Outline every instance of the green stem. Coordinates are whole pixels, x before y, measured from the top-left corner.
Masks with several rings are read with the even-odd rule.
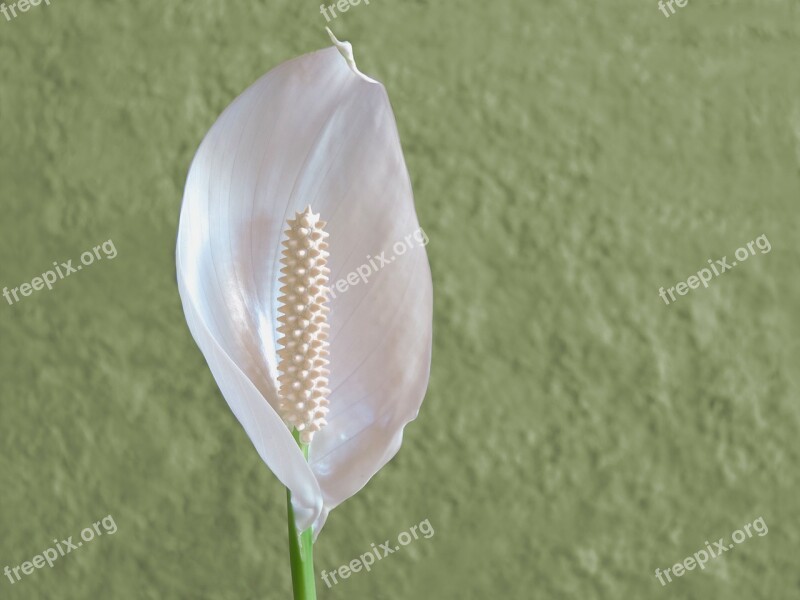
[[[301,532],[297,530],[296,523],[291,501],[291,491],[287,488],[288,523],[289,545],[294,600],[316,600],[315,581],[315,576],[313,564],[313,541],[311,528]],[[308,446],[300,441],[298,432],[293,430],[294,437],[302,451],[305,458],[308,459]]]

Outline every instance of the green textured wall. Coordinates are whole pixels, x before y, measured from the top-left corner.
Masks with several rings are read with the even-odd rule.
[[[800,6],[794,1],[693,1],[666,19],[653,0],[600,2],[504,0],[483,3],[371,0],[332,22],[336,34],[353,42],[361,70],[383,81],[392,99],[428,245],[436,293],[433,378],[420,418],[407,428],[403,450],[364,490],[333,512],[316,546],[317,569],[334,569],[427,518],[436,532],[328,590],[320,581],[319,598],[386,599],[797,599],[800,595],[797,561],[800,527],[798,200],[800,196]],[[185,325],[175,284],[174,245],[183,184],[193,152],[218,114],[242,89],[283,60],[329,45],[317,2],[50,0],[10,21],[0,16],[0,285],[13,287],[111,238],[118,252],[11,306],[0,297],[0,569],[23,562],[111,513],[118,528],[14,584],[0,573],[0,599],[281,599],[290,597],[284,490],[260,460],[227,407]],[[657,294],[764,233],[773,247],[667,306]],[[761,516],[770,530],[662,587],[654,574]]]

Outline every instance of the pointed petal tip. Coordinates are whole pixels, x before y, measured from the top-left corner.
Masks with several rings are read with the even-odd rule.
[[[377,81],[363,74],[357,67],[354,57],[353,48],[351,43],[346,41],[339,41],[335,36],[329,27],[326,26],[326,30],[332,42],[345,60],[352,71],[357,75],[366,81],[372,83],[378,83]]]

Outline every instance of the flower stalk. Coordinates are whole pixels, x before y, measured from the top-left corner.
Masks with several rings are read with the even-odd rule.
[[[313,562],[313,537],[311,528],[301,532],[297,528],[291,500],[291,492],[287,487],[288,529],[290,558],[293,594],[294,600],[316,600],[315,577]],[[308,445],[301,442],[298,431],[293,429],[293,434],[305,457],[308,458]]]

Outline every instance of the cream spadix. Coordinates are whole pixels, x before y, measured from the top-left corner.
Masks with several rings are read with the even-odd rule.
[[[358,491],[400,448],[404,426],[416,417],[427,387],[430,363],[433,288],[424,245],[415,245],[365,280],[329,295],[327,375],[328,384],[326,425],[316,432],[306,419],[310,442],[308,463],[283,418],[288,408],[282,398],[283,383],[295,383],[279,367],[284,337],[297,331],[281,321],[281,294],[288,295],[280,270],[287,221],[308,207],[324,218],[330,286],[341,280],[354,281],[354,273],[402,241],[419,228],[410,182],[385,87],[356,70],[350,45],[336,42],[336,46],[290,60],[267,73],[235,99],[215,122],[198,149],[187,178],[177,242],[177,278],[187,322],[225,398],[263,460],[290,492],[298,528],[313,526],[317,534],[330,510]]]
[[[328,346],[327,297],[328,291],[327,244],[325,240],[329,235],[323,229],[325,223],[308,207],[288,222],[281,263],[280,313],[278,332],[282,335],[278,341],[283,347],[278,351],[280,392],[279,410],[285,421],[300,432],[300,440],[305,444],[310,444],[314,434],[326,424],[325,416],[328,412]]]

